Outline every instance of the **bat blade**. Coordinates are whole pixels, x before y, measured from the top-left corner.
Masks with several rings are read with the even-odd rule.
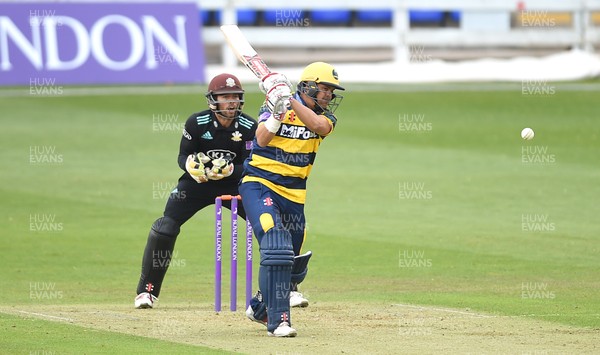
[[[220,28],[228,44],[239,60],[254,73],[255,76],[261,80],[271,72],[269,68],[255,50],[250,44],[237,25],[222,25]]]

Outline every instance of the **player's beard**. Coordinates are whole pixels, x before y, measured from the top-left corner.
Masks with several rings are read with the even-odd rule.
[[[240,106],[239,102],[230,102],[232,103],[227,103],[223,109],[217,111],[217,114],[224,119],[228,120],[232,120],[236,118],[240,113]]]
[[[329,99],[319,99],[321,100],[316,100],[316,102],[319,106],[325,110],[326,109],[327,109],[331,100]]]
[[[312,98],[315,105],[315,108],[312,110],[318,113],[327,111],[328,109],[329,104],[331,100],[326,98],[316,99],[318,98]]]

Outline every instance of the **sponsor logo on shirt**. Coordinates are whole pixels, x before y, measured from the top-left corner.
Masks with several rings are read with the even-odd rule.
[[[282,123],[279,135],[286,138],[289,138],[305,140],[316,138],[318,135],[303,126],[299,126],[283,124]]]

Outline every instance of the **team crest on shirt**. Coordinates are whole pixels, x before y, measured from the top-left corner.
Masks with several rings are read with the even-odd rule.
[[[231,141],[241,141],[242,139],[242,134],[238,131],[236,131],[232,133]]]

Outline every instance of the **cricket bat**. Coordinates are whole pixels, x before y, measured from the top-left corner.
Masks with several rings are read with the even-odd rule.
[[[255,76],[261,80],[266,76],[271,73],[270,69],[250,44],[237,25],[222,25],[220,28],[228,44],[239,60],[242,63],[253,72]]]
[[[228,44],[237,57],[247,68],[251,70],[254,75],[262,81],[271,71],[266,64],[250,44],[237,25],[222,25],[220,28]],[[284,104],[288,109],[292,108],[289,100],[285,100]]]

